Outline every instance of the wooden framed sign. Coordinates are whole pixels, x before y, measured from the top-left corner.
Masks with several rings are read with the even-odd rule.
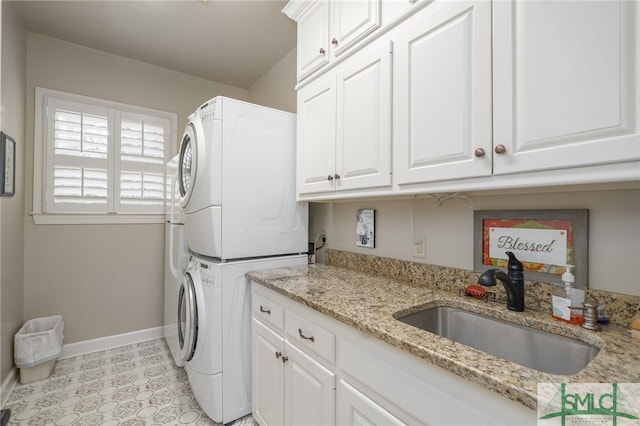
[[[480,272],[492,268],[507,268],[508,257],[504,252],[511,251],[522,262],[525,270],[525,279],[553,283],[561,283],[561,276],[567,264],[574,265],[573,272],[576,278],[575,287],[586,288],[588,281],[588,210],[512,210],[474,211],[474,269]]]

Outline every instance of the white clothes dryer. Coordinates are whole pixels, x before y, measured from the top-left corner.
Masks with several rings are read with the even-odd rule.
[[[182,279],[178,299],[178,338],[182,357],[185,361],[185,368],[195,397],[203,411],[214,421],[225,424],[251,413],[251,313],[250,284],[244,275],[250,271],[302,265],[307,263],[307,255],[299,255],[226,262],[194,255]]]
[[[203,104],[190,117],[183,136],[180,150],[179,173],[180,204],[184,210],[187,240],[190,250],[195,253],[224,260],[301,253],[308,251],[307,231],[308,204],[296,201],[295,174],[295,115],[290,113],[224,97],[216,97]]]

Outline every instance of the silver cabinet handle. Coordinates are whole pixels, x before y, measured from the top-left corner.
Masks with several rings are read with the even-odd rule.
[[[314,343],[315,339],[313,336],[308,337],[304,335],[301,328],[298,329],[299,336],[303,339],[309,340]]]
[[[334,177],[336,180],[340,179],[340,175],[336,173],[335,175],[334,173]]]
[[[320,48],[319,51],[320,54],[323,55],[327,52],[325,50],[324,48]]]
[[[282,353],[278,351],[275,352],[275,356],[278,360],[282,355]]]
[[[480,158],[484,157],[485,155],[485,150],[482,148],[477,148],[474,152],[475,157]]]
[[[260,312],[266,313],[269,314],[271,313],[269,309],[266,309],[262,307],[264,306],[260,305]]]
[[[328,175],[327,178],[328,181],[331,181],[335,178],[331,175]]]

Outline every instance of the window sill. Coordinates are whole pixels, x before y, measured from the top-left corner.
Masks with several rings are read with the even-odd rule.
[[[164,214],[79,214],[57,213],[31,213],[33,220],[36,225],[62,225],[109,224],[160,224],[165,222],[166,218]]]

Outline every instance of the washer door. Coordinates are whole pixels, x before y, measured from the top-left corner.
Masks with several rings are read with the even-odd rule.
[[[189,203],[193,190],[197,173],[197,142],[194,124],[191,121],[187,126],[184,133],[181,144],[179,162],[179,169],[178,173],[179,183],[180,203],[183,208]]]
[[[190,361],[193,357],[196,348],[198,331],[198,317],[196,295],[194,284],[190,271],[186,271],[182,278],[178,298],[178,340],[181,358],[185,361]]]

